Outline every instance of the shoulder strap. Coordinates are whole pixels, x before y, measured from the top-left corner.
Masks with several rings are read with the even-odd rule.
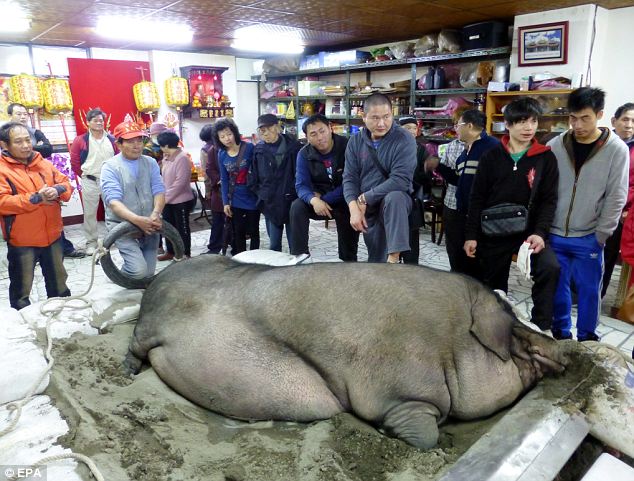
[[[229,174],[230,174],[230,180],[228,188],[228,197],[229,205],[231,205],[232,201],[233,194],[235,190],[238,175],[239,171],[240,165],[243,159],[244,153],[246,149],[246,143],[242,142],[240,146],[236,162],[235,161],[234,166]]]
[[[375,165],[382,175],[387,179],[389,178],[389,174],[387,172],[381,165],[378,159],[378,154],[375,148],[370,148],[366,143],[366,148],[368,149],[369,153],[369,154]]]

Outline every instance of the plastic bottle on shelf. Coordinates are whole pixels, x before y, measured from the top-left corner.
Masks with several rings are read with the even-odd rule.
[[[428,71],[425,75],[425,89],[429,90],[434,89],[434,67],[429,66]]]
[[[443,89],[445,86],[445,80],[446,78],[444,69],[441,67],[437,67],[435,70],[433,78],[433,88],[436,89]]]

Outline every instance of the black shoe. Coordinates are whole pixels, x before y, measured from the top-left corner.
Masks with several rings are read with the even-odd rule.
[[[211,250],[207,250],[209,251],[203,252],[200,254],[198,255],[218,255],[221,253],[219,252],[215,252]]]
[[[567,340],[572,339],[572,335],[570,332],[566,334],[559,330],[554,329],[551,331],[554,338],[558,340]]]
[[[64,254],[64,257],[75,258],[82,258],[86,257],[86,253],[83,250],[75,249],[73,251]]]
[[[600,341],[600,337],[597,335],[593,333],[589,333],[591,334],[588,334],[583,337],[578,336],[577,340],[580,342],[591,341]]]

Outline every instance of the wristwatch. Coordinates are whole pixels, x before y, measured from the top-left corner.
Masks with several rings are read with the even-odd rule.
[[[364,193],[363,193],[359,195],[357,199],[357,202],[362,205],[367,205],[367,204]]]

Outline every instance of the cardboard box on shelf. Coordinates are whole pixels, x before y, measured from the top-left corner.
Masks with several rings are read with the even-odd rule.
[[[310,96],[323,95],[323,88],[327,83],[324,81],[298,81],[298,96]]]
[[[340,66],[342,66],[360,63],[364,63],[372,57],[370,53],[365,51],[355,50],[339,51],[338,53]]]
[[[320,52],[319,54],[323,61],[323,67],[340,67],[340,52]]]
[[[323,57],[323,51],[322,53],[311,55],[306,55],[301,58],[299,69],[302,70],[307,70],[320,68],[324,67],[323,62],[324,58]]]

